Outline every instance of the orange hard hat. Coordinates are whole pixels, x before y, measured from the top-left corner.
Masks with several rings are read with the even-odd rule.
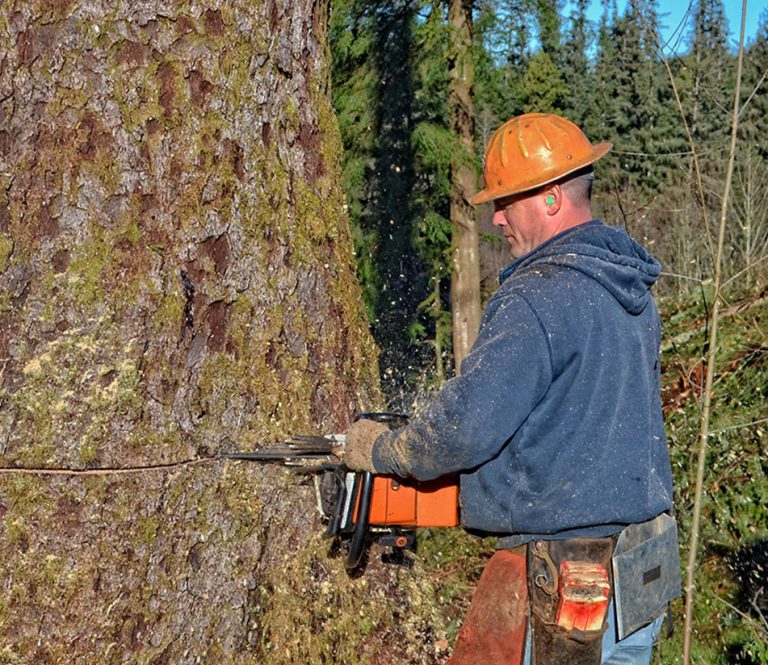
[[[597,161],[611,149],[613,145],[603,142],[593,146],[576,124],[554,114],[531,113],[515,117],[499,127],[489,141],[485,151],[484,170],[485,187],[471,201],[474,205],[534,189],[552,182]]]

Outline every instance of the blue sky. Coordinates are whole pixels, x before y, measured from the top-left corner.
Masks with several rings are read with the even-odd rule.
[[[690,22],[681,28],[680,25],[689,9],[689,0],[657,0],[657,6],[663,30],[662,34],[665,40],[669,42],[669,46],[679,51],[685,51],[690,33]],[[731,48],[735,50],[738,45],[741,18],[742,0],[725,0],[724,4],[727,16]],[[755,37],[761,12],[768,10],[768,0],[747,0],[746,43]],[[590,20],[598,22],[602,11],[600,0],[592,0],[589,14]],[[623,13],[628,0],[618,0],[617,4],[620,14]],[[567,16],[570,9],[566,9]]]

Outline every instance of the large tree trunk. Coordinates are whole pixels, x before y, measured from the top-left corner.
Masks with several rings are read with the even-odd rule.
[[[450,93],[449,100],[452,130],[458,137],[462,150],[455,156],[451,165],[451,194],[450,215],[453,226],[452,235],[452,278],[451,289],[454,357],[456,373],[460,373],[460,363],[469,351],[477,335],[481,315],[480,294],[480,277],[477,223],[470,199],[476,192],[476,175],[472,163],[474,152],[473,138],[475,117],[473,99],[474,75],[472,45],[472,0],[449,0],[449,19],[451,40]]]
[[[216,460],[217,453],[273,442],[288,433],[344,429],[356,409],[378,406],[375,354],[362,310],[338,175],[339,143],[329,101],[325,39],[327,2],[280,0],[189,3],[176,0],[5,1],[0,9],[0,468],[0,661],[28,663],[204,663],[372,661],[387,636],[390,606],[362,592],[362,581],[346,580],[318,540],[312,488],[284,470]],[[355,617],[373,614],[366,648]]]

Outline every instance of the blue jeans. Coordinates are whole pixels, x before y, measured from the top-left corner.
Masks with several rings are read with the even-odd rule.
[[[608,610],[608,626],[603,637],[601,665],[650,665],[653,646],[658,638],[666,615],[664,613],[647,626],[643,627],[621,641],[617,642],[616,637],[613,602],[611,601]],[[524,665],[531,665],[531,656],[530,631],[529,631],[525,650]]]

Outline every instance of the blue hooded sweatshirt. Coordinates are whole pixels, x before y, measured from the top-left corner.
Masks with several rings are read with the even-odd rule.
[[[623,230],[595,220],[565,231],[509,265],[501,274],[501,285],[487,305],[476,342],[463,363],[461,376],[451,379],[406,427],[380,435],[373,447],[373,462],[377,472],[425,480],[456,472],[461,474],[461,516],[464,527],[486,533],[514,536],[506,541],[512,545],[536,538],[564,538],[576,536],[605,536],[672,509],[672,481],[660,401],[659,369],[660,319],[649,289],[660,274],[660,264]]]

